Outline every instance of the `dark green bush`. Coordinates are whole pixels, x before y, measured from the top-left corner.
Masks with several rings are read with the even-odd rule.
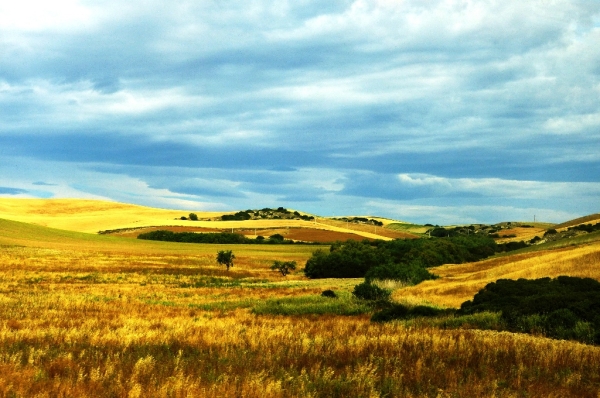
[[[398,264],[390,263],[374,267],[368,270],[365,276],[365,279],[370,280],[376,279],[383,280],[392,280],[401,281],[410,284],[417,284],[425,280],[437,279],[438,278],[417,262],[415,262],[408,264]]]
[[[376,285],[369,282],[364,282],[355,286],[352,294],[357,298],[364,300],[373,301],[387,301],[391,294],[391,292]]]
[[[435,317],[453,312],[453,310],[445,310],[427,306],[417,306],[410,308],[400,304],[394,304],[372,315],[371,321],[378,322],[385,322],[397,319],[409,319],[419,317]]]
[[[474,300],[463,303],[458,314],[472,314],[485,311],[502,313],[502,318],[509,330],[523,332],[532,332],[541,333],[549,337],[565,339],[575,339],[588,343],[592,342],[600,343],[600,282],[590,278],[582,278],[561,276],[556,279],[544,278],[533,280],[500,280],[489,284],[474,296]]]
[[[373,322],[386,322],[397,319],[404,319],[408,316],[408,312],[409,312],[408,308],[400,304],[395,304],[390,307],[377,312],[372,315],[371,320]]]
[[[437,239],[394,240],[389,242],[379,241],[355,241],[337,242],[331,245],[329,255],[323,251],[316,251],[306,264],[305,275],[311,278],[344,278],[365,277],[372,268],[379,267],[384,268],[373,272],[372,277],[380,279],[388,279],[388,275],[396,276],[390,279],[406,280],[410,283],[417,283],[422,280],[431,279],[431,275],[427,272],[418,270],[415,266],[423,268],[431,267],[449,263],[460,263],[479,260],[495,253],[497,245],[491,238],[471,235]]]
[[[333,290],[329,289],[324,291],[321,293],[321,296],[331,298],[337,298],[337,297],[336,293]]]

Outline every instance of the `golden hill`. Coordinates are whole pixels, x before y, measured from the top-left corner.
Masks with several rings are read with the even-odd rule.
[[[73,199],[24,199],[0,198],[0,219],[6,219],[66,230],[90,233],[109,230],[164,226],[174,226],[204,228],[227,230],[232,229],[241,230],[279,228],[308,228],[354,234],[364,238],[388,240],[398,236],[396,232],[382,228],[370,230],[357,226],[334,225],[326,219],[318,219],[313,222],[298,220],[278,220],[274,219],[239,221],[201,221],[181,220],[180,216],[186,216],[192,212],[196,213],[200,219],[218,218],[224,212],[205,212],[194,210],[175,210],[161,209],[121,203],[95,200]]]
[[[441,277],[437,280],[425,281],[418,285],[398,290],[394,293],[394,300],[413,302],[425,301],[445,307],[458,307],[465,301],[472,299],[475,294],[489,283],[501,279],[534,279],[546,277],[554,278],[561,275],[583,277],[587,277],[600,280],[600,241],[578,246],[570,246],[549,250],[524,253],[494,258],[473,263],[461,264],[451,264],[429,269],[433,273]]]

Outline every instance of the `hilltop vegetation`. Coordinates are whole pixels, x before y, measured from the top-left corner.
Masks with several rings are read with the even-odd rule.
[[[258,210],[247,210],[238,212],[234,214],[221,215],[221,220],[226,221],[240,221],[249,220],[272,219],[293,219],[297,220],[312,221],[316,217],[298,213],[298,211],[293,212],[283,207],[278,207],[277,209],[265,208]]]

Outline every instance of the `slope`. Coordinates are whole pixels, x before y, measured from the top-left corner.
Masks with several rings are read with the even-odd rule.
[[[262,220],[236,221],[201,221],[181,220],[181,216],[186,216],[191,212],[196,213],[200,219],[218,218],[223,212],[203,212],[192,210],[176,210],[160,209],[121,203],[94,200],[72,199],[22,199],[0,198],[0,218],[24,222],[66,230],[91,233],[96,233],[100,231],[145,227],[170,226],[196,227],[228,230],[232,229],[303,228],[313,228],[346,233],[352,233],[367,238],[389,240],[390,237],[378,234],[374,231],[365,231],[340,227],[323,223],[318,220],[312,222],[291,219],[287,220],[268,219]]]
[[[394,291],[394,299],[398,301],[419,302],[424,301],[446,307],[459,307],[462,302],[469,300],[488,283],[501,279],[517,279],[521,278],[532,279],[547,277],[556,277],[562,275],[594,278],[600,281],[600,236],[596,234],[596,240],[590,243],[538,251],[526,251],[521,253],[494,258],[473,263],[444,265],[429,270],[440,277],[436,280],[424,282],[418,285]]]

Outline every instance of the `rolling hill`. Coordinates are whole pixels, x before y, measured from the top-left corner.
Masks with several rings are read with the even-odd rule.
[[[146,231],[148,227],[175,228],[179,230],[197,231],[206,230],[236,230],[249,236],[258,235],[258,229],[270,234],[281,233],[285,236],[290,231],[295,232],[299,229],[304,229],[295,239],[292,234],[289,239],[309,240],[311,233],[307,233],[308,229],[317,237],[316,241],[332,241],[352,238],[359,239],[367,238],[388,240],[394,238],[417,237],[409,233],[383,228],[367,228],[361,225],[348,225],[320,217],[311,222],[297,219],[275,219],[236,221],[213,221],[221,216],[223,212],[202,212],[194,210],[167,210],[114,202],[76,199],[22,199],[0,198],[0,218],[66,230],[90,233],[111,230],[129,233],[138,229]],[[181,216],[187,216],[191,211],[198,215],[200,221],[181,220]]]

